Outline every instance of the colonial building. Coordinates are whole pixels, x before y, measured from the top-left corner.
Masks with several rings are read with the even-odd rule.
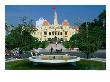
[[[34,32],[32,33],[32,37],[33,36],[39,39],[39,41],[46,41],[50,39],[54,39],[58,40],[63,39],[65,41],[69,41],[71,36],[75,34],[79,29],[79,28],[72,27],[74,28],[72,28],[69,23],[68,20],[64,20],[62,24],[59,24],[58,21],[58,17],[56,11],[54,13],[54,23],[52,24],[50,24],[48,20],[44,20],[41,26],[40,27],[36,27]]]

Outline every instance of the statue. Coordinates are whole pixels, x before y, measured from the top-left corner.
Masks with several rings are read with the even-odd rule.
[[[31,50],[31,55],[34,56],[38,56],[38,52],[39,53],[37,49],[33,48],[33,50]]]

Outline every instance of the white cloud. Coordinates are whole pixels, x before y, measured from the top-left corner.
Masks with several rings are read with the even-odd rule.
[[[36,21],[36,28],[41,27],[45,19],[42,17],[40,18],[38,18],[40,19]]]

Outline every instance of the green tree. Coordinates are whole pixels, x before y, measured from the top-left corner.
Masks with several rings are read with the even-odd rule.
[[[5,35],[8,35],[14,27],[15,26],[8,24],[6,21],[5,24]]]
[[[72,38],[71,36],[69,43],[70,41],[71,48],[73,48],[77,47],[77,43],[76,45],[77,39],[77,35],[79,34],[75,33],[77,34],[72,35]]]
[[[78,47],[80,51],[84,52],[87,56],[87,58],[89,58],[89,54],[92,53],[93,53],[99,49],[103,46],[105,47],[106,45],[106,12],[105,10],[102,12],[101,13],[98,17],[99,18],[94,19],[94,21],[90,22],[86,22],[82,23],[79,27],[80,27],[78,34],[72,36],[70,40],[71,45],[74,46]]]
[[[32,36],[31,36],[29,32],[25,30],[22,30],[22,27],[16,27],[15,29],[11,31],[11,32],[7,37],[6,35],[5,42],[11,49],[17,48],[18,47],[23,49],[26,50],[32,49],[34,47],[38,48],[39,44],[38,45],[38,40]],[[36,45],[36,46],[35,47],[35,45]]]
[[[64,41],[62,42],[65,48],[70,48],[71,46],[70,41]]]
[[[39,48],[46,48],[48,45],[49,44],[48,41],[41,41],[43,42],[39,41]]]
[[[25,50],[29,50],[33,48],[40,48],[38,47],[45,48],[48,44],[48,42],[47,41],[43,41],[43,42],[38,41],[38,39],[32,36],[31,33],[34,32],[36,32],[34,31],[38,29],[33,28],[32,20],[27,20],[27,17],[22,17],[21,20],[22,23],[17,25],[17,27],[16,27],[10,31],[10,34],[5,37],[5,42],[7,47],[8,46],[10,49],[19,48],[17,47],[22,48],[20,49],[27,51]],[[6,25],[7,27],[7,24]]]
[[[89,58],[89,54],[94,52],[98,50],[100,47],[102,42],[100,38],[101,38],[102,29],[100,27],[96,26],[92,27],[91,24],[91,23],[87,25],[86,24],[85,22],[81,27],[80,25],[80,29],[79,32],[77,36],[78,36],[77,39],[77,45],[80,51],[84,52],[87,56],[87,58]]]
[[[97,20],[100,25],[100,27],[102,30],[102,35],[101,33],[102,37],[101,35],[102,44],[101,47],[106,48],[106,10],[102,10],[104,11],[99,15]]]

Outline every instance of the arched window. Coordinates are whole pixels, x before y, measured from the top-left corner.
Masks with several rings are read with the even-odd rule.
[[[62,32],[60,32],[60,35],[62,35]]]
[[[67,35],[67,32],[65,32],[65,35]]]
[[[57,34],[55,31],[55,36]]]
[[[51,32],[49,32],[49,35],[51,35]]]
[[[52,35],[54,35],[54,32],[52,32]]]
[[[44,35],[47,35],[47,32],[44,32]]]
[[[59,36],[59,31],[58,34]]]

